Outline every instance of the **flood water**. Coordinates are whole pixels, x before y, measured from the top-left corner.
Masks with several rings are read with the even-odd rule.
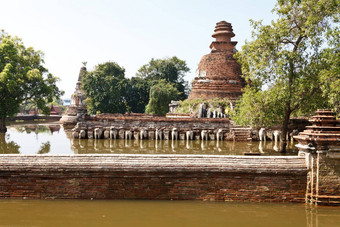
[[[195,201],[131,201],[85,200],[57,200],[53,201],[33,200],[0,200],[0,226],[151,226],[240,226],[238,227],[248,226],[265,227],[263,226],[290,227],[333,227],[340,226],[340,209],[332,207],[316,207],[303,204],[261,203],[205,202]]]
[[[175,141],[163,140],[115,140],[103,139],[99,140],[89,139],[73,139],[70,130],[64,130],[61,125],[41,124],[33,124],[29,125],[21,125],[9,126],[7,134],[0,134],[0,154],[67,154],[111,153],[118,154],[130,153],[139,154],[200,154],[223,155],[242,155],[245,153],[261,153],[261,155],[281,155],[277,151],[280,144],[269,141],[260,143],[259,142],[206,141],[196,140],[192,141],[180,140]],[[288,151],[285,155],[297,155],[297,150],[293,143],[289,143]]]
[[[5,199],[0,201],[0,226],[149,226],[252,226],[317,227],[340,226],[340,209],[336,207],[318,207],[302,204],[272,203],[216,202],[188,201],[152,201],[130,200],[126,201],[116,200],[27,200]],[[270,141],[263,143],[256,142],[202,141],[178,141],[130,140],[80,140],[71,138],[71,132],[58,125],[17,125],[8,127],[8,132],[0,135],[0,154],[75,154],[98,153],[113,153],[186,154],[208,154],[241,155],[245,152],[254,153],[259,152],[263,155],[280,155],[275,150],[278,145]],[[288,155],[297,155],[297,149],[290,142]]]

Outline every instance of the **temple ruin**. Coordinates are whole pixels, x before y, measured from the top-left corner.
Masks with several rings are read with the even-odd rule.
[[[85,66],[82,66],[80,70],[75,90],[71,97],[71,103],[68,107],[66,111],[66,114],[60,119],[61,123],[66,124],[75,124],[80,116],[87,114],[87,106],[85,102],[86,97],[83,91],[82,92],[81,83],[82,77],[83,75],[87,70]]]
[[[220,98],[227,98],[233,102],[238,99],[242,94],[242,88],[247,84],[241,74],[241,67],[233,57],[236,52],[235,47],[237,43],[236,41],[231,41],[231,38],[235,36],[231,24],[225,21],[219,21],[216,25],[213,35],[212,35],[216,40],[212,42],[210,46],[211,52],[208,54],[203,56],[198,66],[197,75],[192,83],[192,90],[188,99],[201,98],[207,99]]]

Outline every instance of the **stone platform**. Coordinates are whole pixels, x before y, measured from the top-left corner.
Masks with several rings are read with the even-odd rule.
[[[171,200],[209,200],[232,201],[304,202],[306,193],[307,169],[304,157],[286,156],[256,157],[208,155],[121,155],[99,155],[94,155],[0,155],[0,198],[26,198],[49,199],[144,199]]]

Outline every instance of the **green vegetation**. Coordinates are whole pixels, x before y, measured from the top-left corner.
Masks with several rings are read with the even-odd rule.
[[[96,66],[94,70],[86,73],[83,77],[83,89],[87,97],[88,111],[93,114],[99,113],[122,113],[127,112],[143,113],[145,112],[150,113],[165,114],[171,99],[180,100],[187,98],[188,92],[187,82],[183,78],[185,73],[189,71],[186,62],[175,57],[163,59],[153,59],[147,64],[142,66],[138,71],[137,76],[130,79],[125,78],[125,69],[114,62],[107,62]],[[165,92],[165,88],[170,90]],[[164,86],[161,89],[160,85]],[[146,105],[148,108],[146,112]]]
[[[26,48],[20,38],[10,36],[3,31],[0,31],[0,132],[6,132],[6,118],[14,115],[20,111],[20,106],[23,102],[28,100],[34,104],[45,113],[48,113],[50,109],[46,104],[53,101],[54,97],[59,97],[62,93],[55,84],[59,80],[51,74],[47,70],[43,65],[43,55],[40,51],[36,51],[31,47]]]
[[[174,56],[174,57],[170,58],[160,59],[151,59],[149,63],[141,67],[138,71],[137,76],[146,80],[149,81],[150,87],[155,84],[160,80],[164,79],[167,83],[172,83],[174,86],[180,93],[178,97],[179,100],[183,100],[187,98],[189,93],[188,82],[184,80],[185,73],[189,72],[191,70],[187,66],[185,61],[181,60]]]
[[[180,94],[180,92],[170,83],[168,83],[163,79],[156,84],[154,85],[150,88],[150,97],[149,102],[145,108],[145,112],[149,114],[158,114],[165,115],[169,110],[169,105],[168,105],[171,101],[172,100],[176,99]]]
[[[139,77],[132,77],[132,78],[128,80],[128,82],[126,92],[126,98],[128,107],[127,111],[137,113],[143,113],[145,112],[145,108],[149,101],[150,83],[149,81]]]
[[[127,79],[124,77],[125,69],[114,62],[107,62],[102,64],[98,64],[93,71],[90,71],[85,74],[82,79],[83,89],[87,97],[86,103],[87,102],[89,113],[96,114],[98,110],[103,113],[124,113],[126,110],[126,104],[125,95],[127,83]]]
[[[324,96],[328,98],[329,103],[334,109],[340,118],[340,28],[337,27],[330,31],[326,34],[328,43],[328,48],[325,48],[322,54],[322,58],[323,62],[322,63],[324,66],[320,73],[321,87],[323,91]]]
[[[20,113],[29,114],[31,110],[36,110],[37,107],[35,103],[30,100],[25,100],[20,106]],[[46,104],[47,107],[51,107],[51,105],[56,106],[58,106],[62,112],[62,113],[65,112],[66,108],[66,106],[63,106],[63,101],[60,99],[53,98],[53,101]],[[40,114],[43,112],[38,110],[38,114]]]
[[[248,124],[260,126],[281,123],[283,135],[287,133],[289,117],[293,115],[313,113],[317,108],[324,108],[339,102],[339,30],[338,25],[339,21],[339,0],[279,0],[273,11],[280,17],[269,25],[264,25],[260,22],[250,21],[254,29],[252,35],[253,41],[247,42],[235,56],[242,65],[242,71],[245,77],[252,82],[252,86],[245,89],[245,93],[237,106],[236,112],[233,118],[238,124]],[[287,141],[284,135],[281,150],[285,152]]]

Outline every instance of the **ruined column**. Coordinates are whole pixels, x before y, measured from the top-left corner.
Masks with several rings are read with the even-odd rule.
[[[311,126],[306,126],[306,129],[297,136],[293,137],[298,140],[299,156],[306,156],[306,163],[309,168],[309,172],[307,181],[306,202],[309,203],[319,205],[340,205],[340,121],[336,119],[336,118],[331,110],[323,109],[316,110],[316,115],[309,120],[312,124]]]

